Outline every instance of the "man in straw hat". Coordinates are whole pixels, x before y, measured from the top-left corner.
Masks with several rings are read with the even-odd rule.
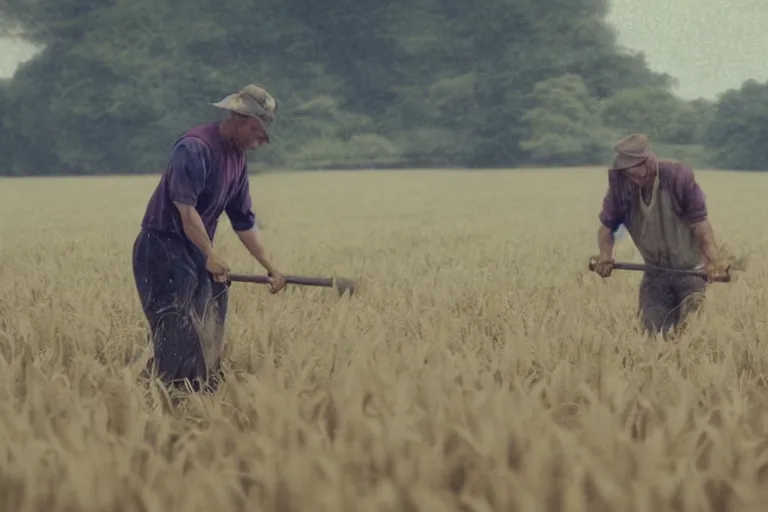
[[[149,324],[153,341],[154,357],[149,361],[148,370],[155,370],[166,384],[182,382],[187,379],[196,391],[204,385],[213,390],[217,382],[210,377],[219,372],[218,354],[222,341],[228,302],[227,282],[229,267],[213,245],[219,217],[225,212],[243,245],[271,276],[270,291],[275,294],[285,286],[284,278],[267,256],[252,208],[249,186],[246,151],[270,143],[269,128],[275,119],[276,101],[267,91],[256,85],[249,85],[211,105],[230,112],[226,119],[192,127],[178,138],[172,148],[169,163],[148,203],[133,249],[133,271],[140,300]]]
[[[639,311],[642,324],[647,332],[666,335],[671,328],[682,323],[690,312],[700,305],[706,289],[706,284],[726,274],[729,268],[718,257],[713,230],[709,222],[705,195],[696,180],[692,169],[685,165],[661,160],[652,152],[648,136],[634,133],[614,145],[617,155],[609,172],[609,187],[603,200],[598,237],[599,255],[595,270],[602,277],[610,276],[613,269],[613,233],[623,223],[646,264],[675,269],[706,268],[707,280],[697,276],[671,273],[644,272],[639,291]]]

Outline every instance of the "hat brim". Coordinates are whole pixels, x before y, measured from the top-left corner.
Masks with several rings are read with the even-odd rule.
[[[232,112],[258,119],[261,123],[265,130],[269,132],[272,124],[271,120],[250,111],[241,99],[240,99],[236,93],[227,96],[219,101],[210,104],[211,106]]]
[[[643,163],[649,157],[645,156],[639,157],[634,157],[622,154],[618,154],[614,160],[610,171],[619,171],[628,169],[634,167]]]

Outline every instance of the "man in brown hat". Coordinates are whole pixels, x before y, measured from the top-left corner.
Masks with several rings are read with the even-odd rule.
[[[251,203],[246,152],[271,142],[268,130],[275,118],[276,102],[266,90],[256,85],[250,85],[212,105],[230,112],[226,119],[196,126],[188,130],[174,143],[169,163],[148,203],[139,234],[133,246],[133,270],[139,297],[150,327],[154,346],[154,357],[149,364],[167,384],[189,380],[195,390],[209,383],[210,374],[218,370],[218,353],[222,340],[228,302],[227,281],[229,266],[214,248],[213,242],[219,218],[225,212],[243,245],[270,275],[270,291],[275,294],[285,286],[284,278],[266,255]],[[206,348],[212,345],[216,348],[211,352],[213,361],[206,362]]]
[[[706,268],[707,280],[696,276],[663,272],[644,272],[639,291],[639,312],[644,329],[649,332],[667,334],[672,327],[680,324],[703,300],[707,281],[711,282],[727,274],[729,268],[718,257],[713,231],[709,222],[705,195],[695,179],[693,170],[685,165],[661,160],[652,152],[648,137],[641,134],[633,134],[619,141],[615,147],[617,155],[609,172],[609,187],[603,200],[598,237],[599,258],[594,271],[603,277],[611,276],[613,268],[613,234],[623,223],[646,264],[675,269]]]

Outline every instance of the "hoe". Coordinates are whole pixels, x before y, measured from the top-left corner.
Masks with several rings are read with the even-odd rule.
[[[669,273],[698,276],[706,279],[707,275],[706,271],[703,269],[670,269],[647,264],[643,264],[627,262],[615,262],[613,266],[614,270],[647,271],[665,272]],[[597,257],[592,256],[589,261],[589,270],[594,272],[598,260]],[[718,282],[722,282],[726,283],[731,282],[732,277],[730,273],[730,266],[729,269],[724,277],[716,281]]]
[[[302,286],[310,286],[331,288],[335,288],[340,297],[348,292],[350,296],[354,294],[357,284],[355,280],[341,277],[324,277],[326,278],[286,275],[285,278],[286,285],[290,284]],[[229,285],[233,282],[240,282],[264,284],[269,284],[269,276],[265,275],[229,274],[227,284]]]

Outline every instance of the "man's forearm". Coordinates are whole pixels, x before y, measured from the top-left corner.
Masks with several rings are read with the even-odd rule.
[[[692,230],[696,238],[700,248],[707,263],[711,263],[717,261],[717,248],[712,227],[708,220],[705,220],[692,225]]]
[[[597,237],[598,243],[598,247],[600,254],[600,258],[603,260],[610,260],[613,254],[614,240],[612,231],[604,226],[600,226]]]
[[[266,254],[261,238],[260,231],[256,227],[243,231],[235,231],[243,244],[254,258],[264,267],[267,272],[273,274],[277,272],[276,268],[269,259]]]
[[[200,216],[194,207],[177,203],[175,204],[179,210],[185,235],[201,250],[207,258],[213,251],[213,247],[202,220]]]

